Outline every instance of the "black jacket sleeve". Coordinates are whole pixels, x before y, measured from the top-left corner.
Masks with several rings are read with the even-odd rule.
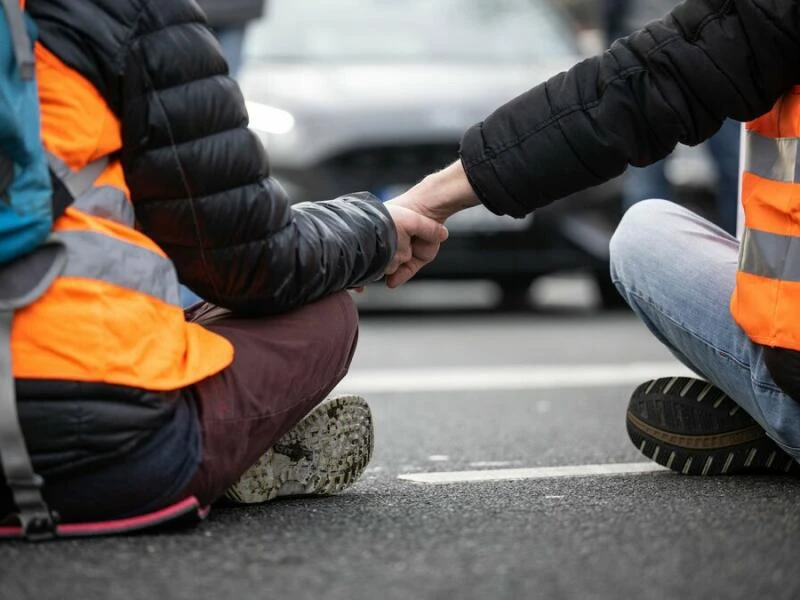
[[[745,122],[768,112],[780,96],[800,80],[800,3],[793,0],[690,0],[677,7],[669,16],[617,42],[601,56],[584,61],[506,104],[481,123],[471,128],[462,139],[461,158],[473,188],[487,207],[498,214],[521,216],[554,200],[622,174],[628,164],[644,167],[668,155],[679,142],[693,146],[714,135],[726,117]]]
[[[39,27],[41,41],[66,63],[91,81],[121,120],[123,141],[122,162],[140,228],[165,251],[174,263],[181,280],[207,300],[236,311],[256,314],[285,311],[337,291],[379,278],[394,253],[397,240],[393,222],[381,203],[366,193],[320,203],[291,206],[284,189],[270,176],[268,158],[259,138],[249,130],[244,101],[236,83],[227,76],[227,66],[198,6],[187,0],[30,0],[27,7]]]

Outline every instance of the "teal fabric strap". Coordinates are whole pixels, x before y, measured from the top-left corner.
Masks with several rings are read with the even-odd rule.
[[[34,79],[35,71],[35,66],[31,43],[25,23],[23,15],[20,9],[18,0],[1,0],[8,24],[11,35],[14,51],[21,79],[26,80]]]

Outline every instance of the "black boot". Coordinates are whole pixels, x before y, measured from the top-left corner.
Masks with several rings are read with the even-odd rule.
[[[704,381],[683,377],[655,379],[640,385],[633,393],[627,413],[627,430],[632,441],[645,456],[674,471],[689,475],[716,475],[742,473],[769,472],[798,473],[798,463],[768,437],[763,428],[720,389]]]

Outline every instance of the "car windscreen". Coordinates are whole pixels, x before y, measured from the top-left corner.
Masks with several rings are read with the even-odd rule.
[[[561,58],[575,54],[575,35],[561,15],[543,0],[269,0],[266,16],[249,28],[245,53],[250,59],[313,61],[401,61],[538,62]]]

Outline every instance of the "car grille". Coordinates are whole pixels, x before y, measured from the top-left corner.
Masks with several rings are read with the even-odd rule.
[[[325,162],[324,167],[343,172],[362,172],[366,170],[370,171],[374,169],[399,170],[408,170],[416,172],[429,167],[440,168],[457,158],[458,144],[438,144],[433,145],[393,146],[353,150],[336,156]]]
[[[397,190],[415,183],[431,172],[441,169],[458,158],[458,142],[449,144],[424,144],[362,148],[348,151],[334,156],[302,173],[293,173],[288,176],[303,189],[304,200],[319,200],[334,197],[356,191],[368,191],[378,195],[396,193]]]

